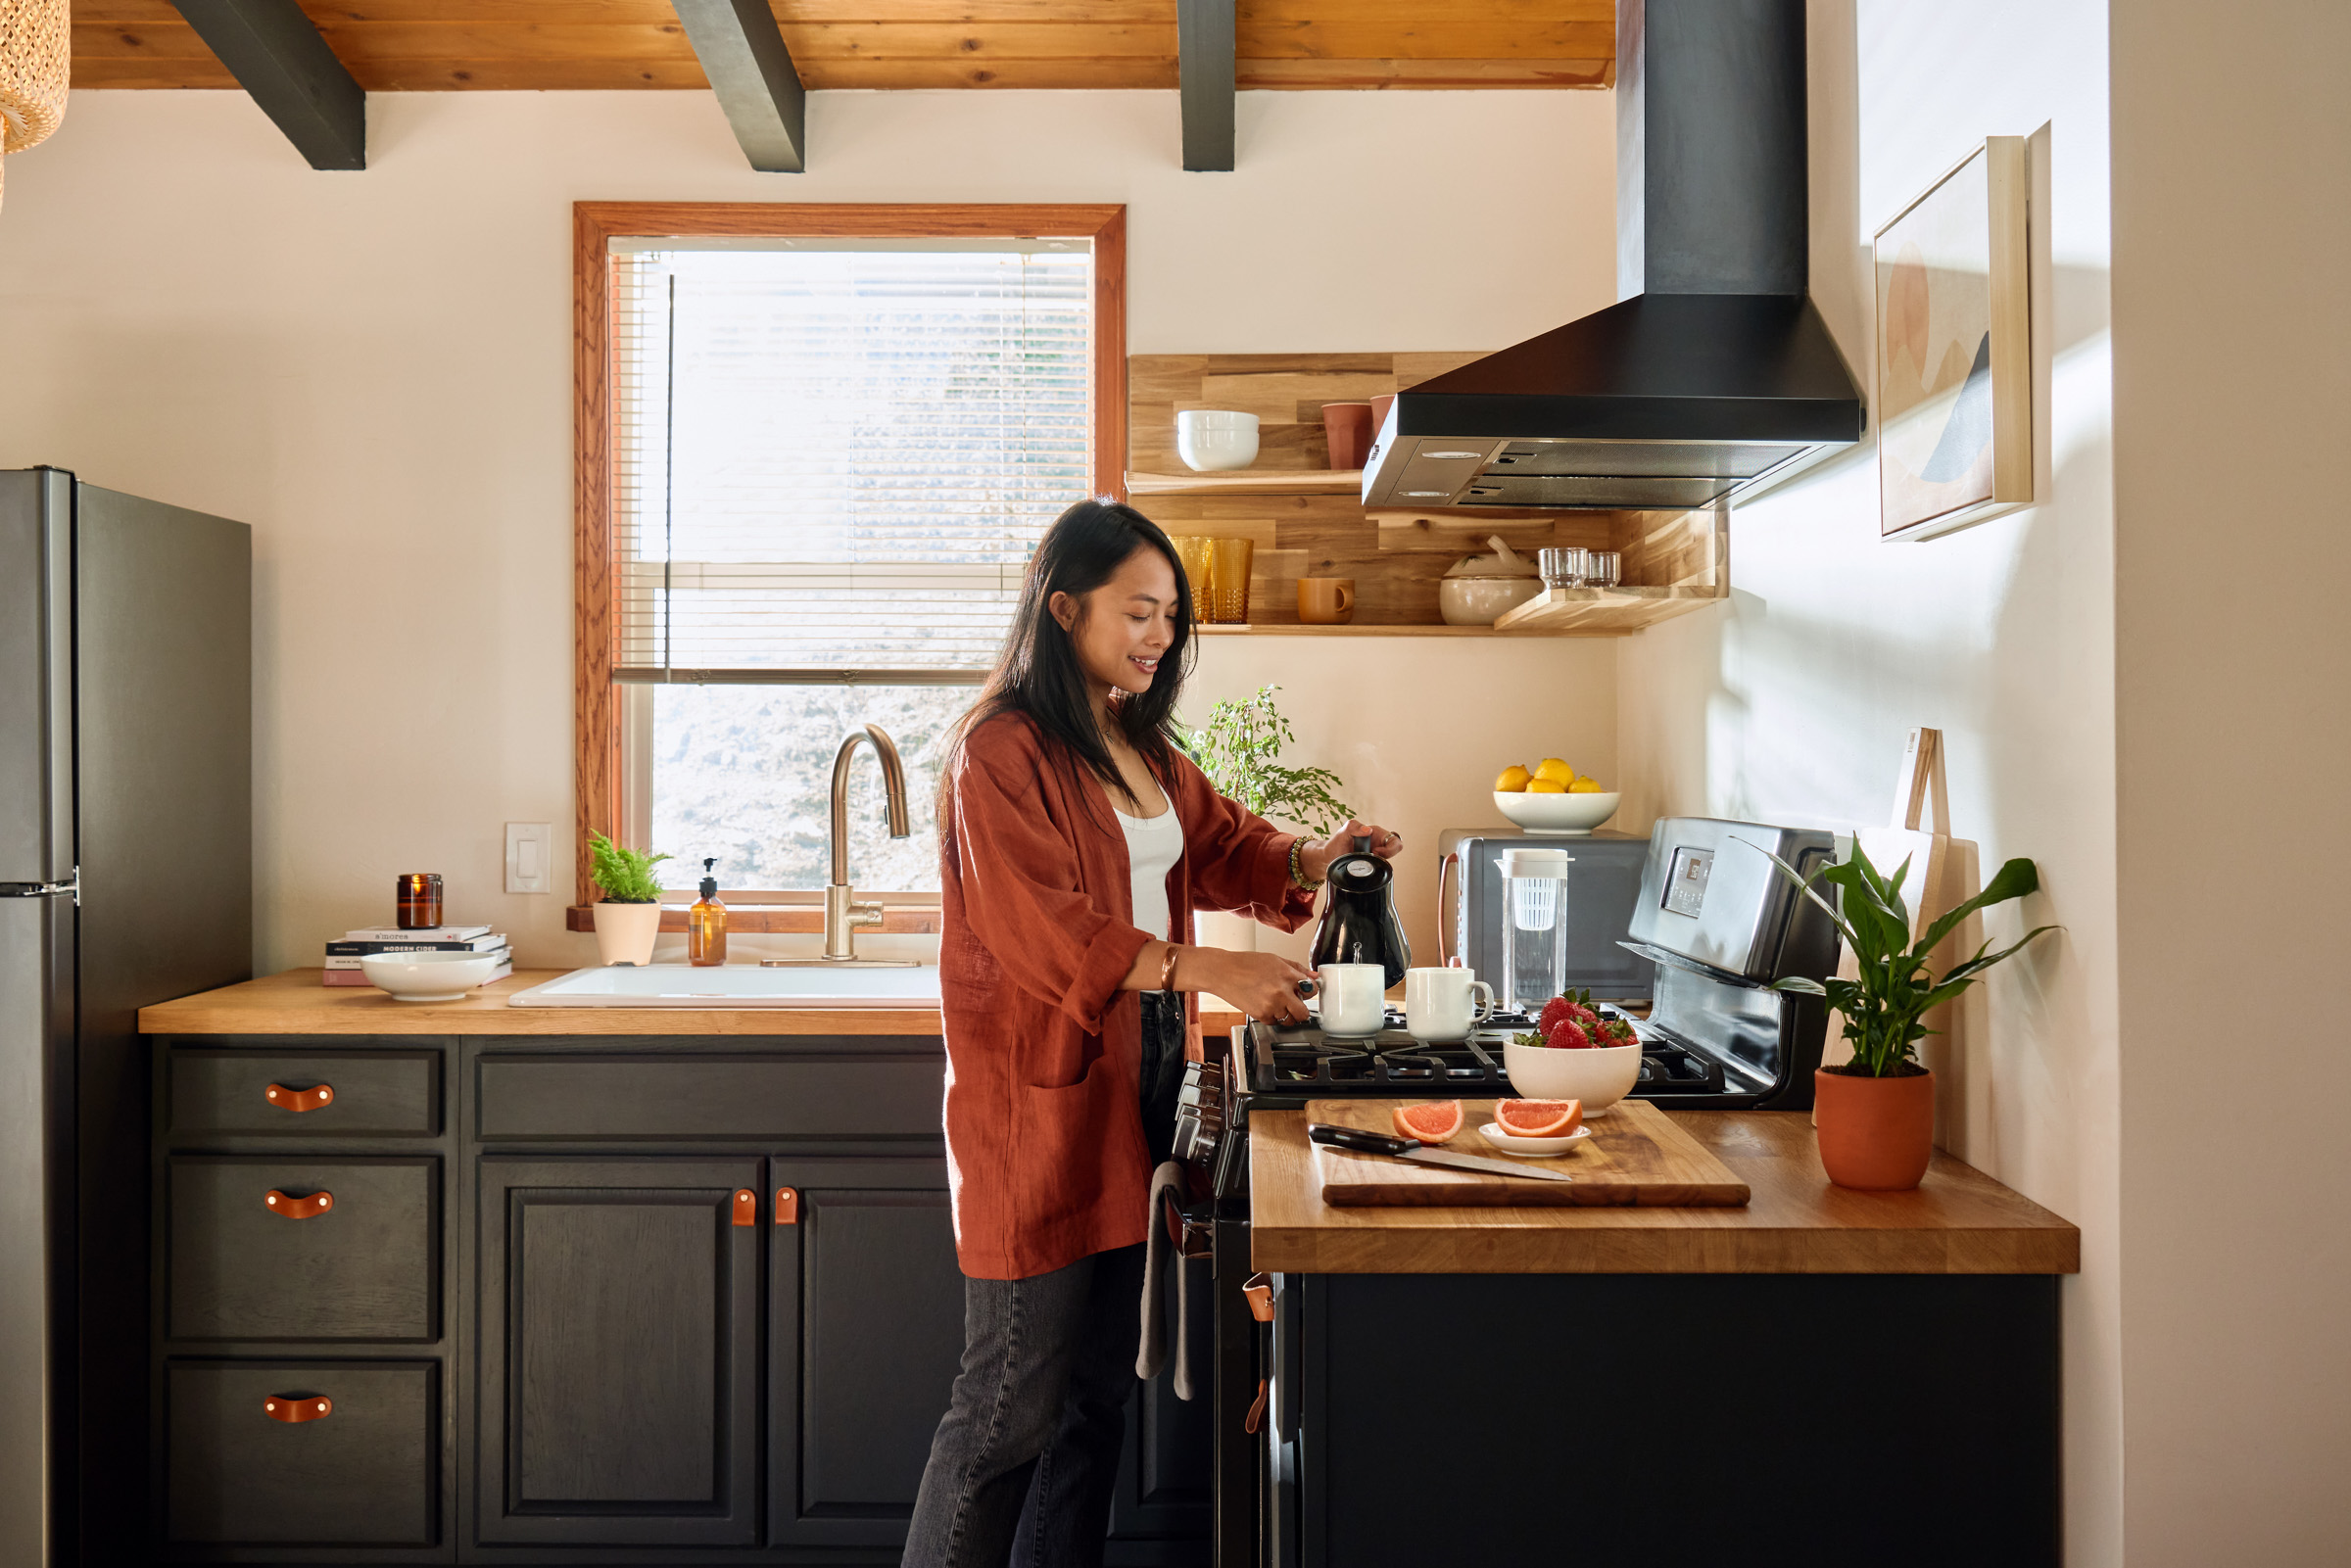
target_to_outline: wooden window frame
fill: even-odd
[[[1124,501],[1127,498],[1126,207],[1122,204],[786,204],[582,202],[575,205],[575,898],[582,906],[593,900],[588,834],[623,823],[620,704],[612,678],[611,638],[617,615],[613,563],[614,499],[612,271],[607,242],[615,238],[677,236],[684,238],[1085,238],[1092,243],[1093,283],[1091,433],[1094,493]]]

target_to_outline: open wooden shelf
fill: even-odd
[[[1410,637],[1620,637],[1702,607],[1729,593],[1726,515],[1703,511],[1367,510],[1361,504],[1361,471],[1329,469],[1319,405],[1399,391],[1481,356],[1471,352],[1413,354],[1135,356],[1128,359],[1129,495],[1173,537],[1247,538],[1254,544],[1248,625],[1198,625],[1206,636]],[[1545,546],[1576,546],[1619,551],[1624,587],[1546,592],[1491,628],[1446,626],[1439,611],[1439,585],[1446,570],[1464,555],[1486,551],[1492,535],[1530,560]],[[1209,474],[1186,474],[1175,451],[1176,413],[1187,408],[1235,409],[1260,417],[1260,453],[1251,469]],[[1347,577],[1357,585],[1356,618],[1346,626],[1305,625],[1295,618],[1296,584],[1303,577]]]
[[[1129,497],[1191,496],[1361,495],[1364,470],[1248,470],[1181,474],[1130,473],[1126,476]]]

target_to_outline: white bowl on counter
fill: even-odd
[[[1246,468],[1257,457],[1260,448],[1260,417],[1252,413],[1224,410],[1180,410],[1176,416],[1178,456],[1193,471],[1210,472]]]
[[[1460,576],[1440,580],[1440,612],[1446,624],[1460,626],[1490,626],[1502,615],[1540,594],[1544,588],[1538,577]]]
[[[1621,796],[1620,791],[1548,793],[1494,791],[1496,805],[1509,820],[1533,835],[1587,835],[1616,812]]]
[[[364,955],[360,964],[369,983],[405,1002],[459,1001],[471,990],[487,981],[507,957],[504,952],[493,954],[421,951]]]
[[[1638,1079],[1641,1058],[1640,1044],[1580,1049],[1519,1045],[1513,1040],[1505,1044],[1505,1068],[1515,1095],[1529,1099],[1581,1101],[1585,1117],[1604,1115],[1633,1088]]]

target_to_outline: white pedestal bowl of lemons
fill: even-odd
[[[1597,779],[1578,775],[1573,767],[1562,759],[1550,756],[1531,770],[1519,764],[1505,769],[1495,782],[1495,804],[1509,820],[1533,836],[1582,836],[1604,824],[1617,809],[1621,792],[1605,789]]]

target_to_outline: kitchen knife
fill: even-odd
[[[1575,1179],[1567,1173],[1496,1160],[1459,1154],[1427,1146],[1416,1140],[1343,1125],[1310,1123],[1307,1130],[1313,1143],[1491,1174],[1565,1182]]]

